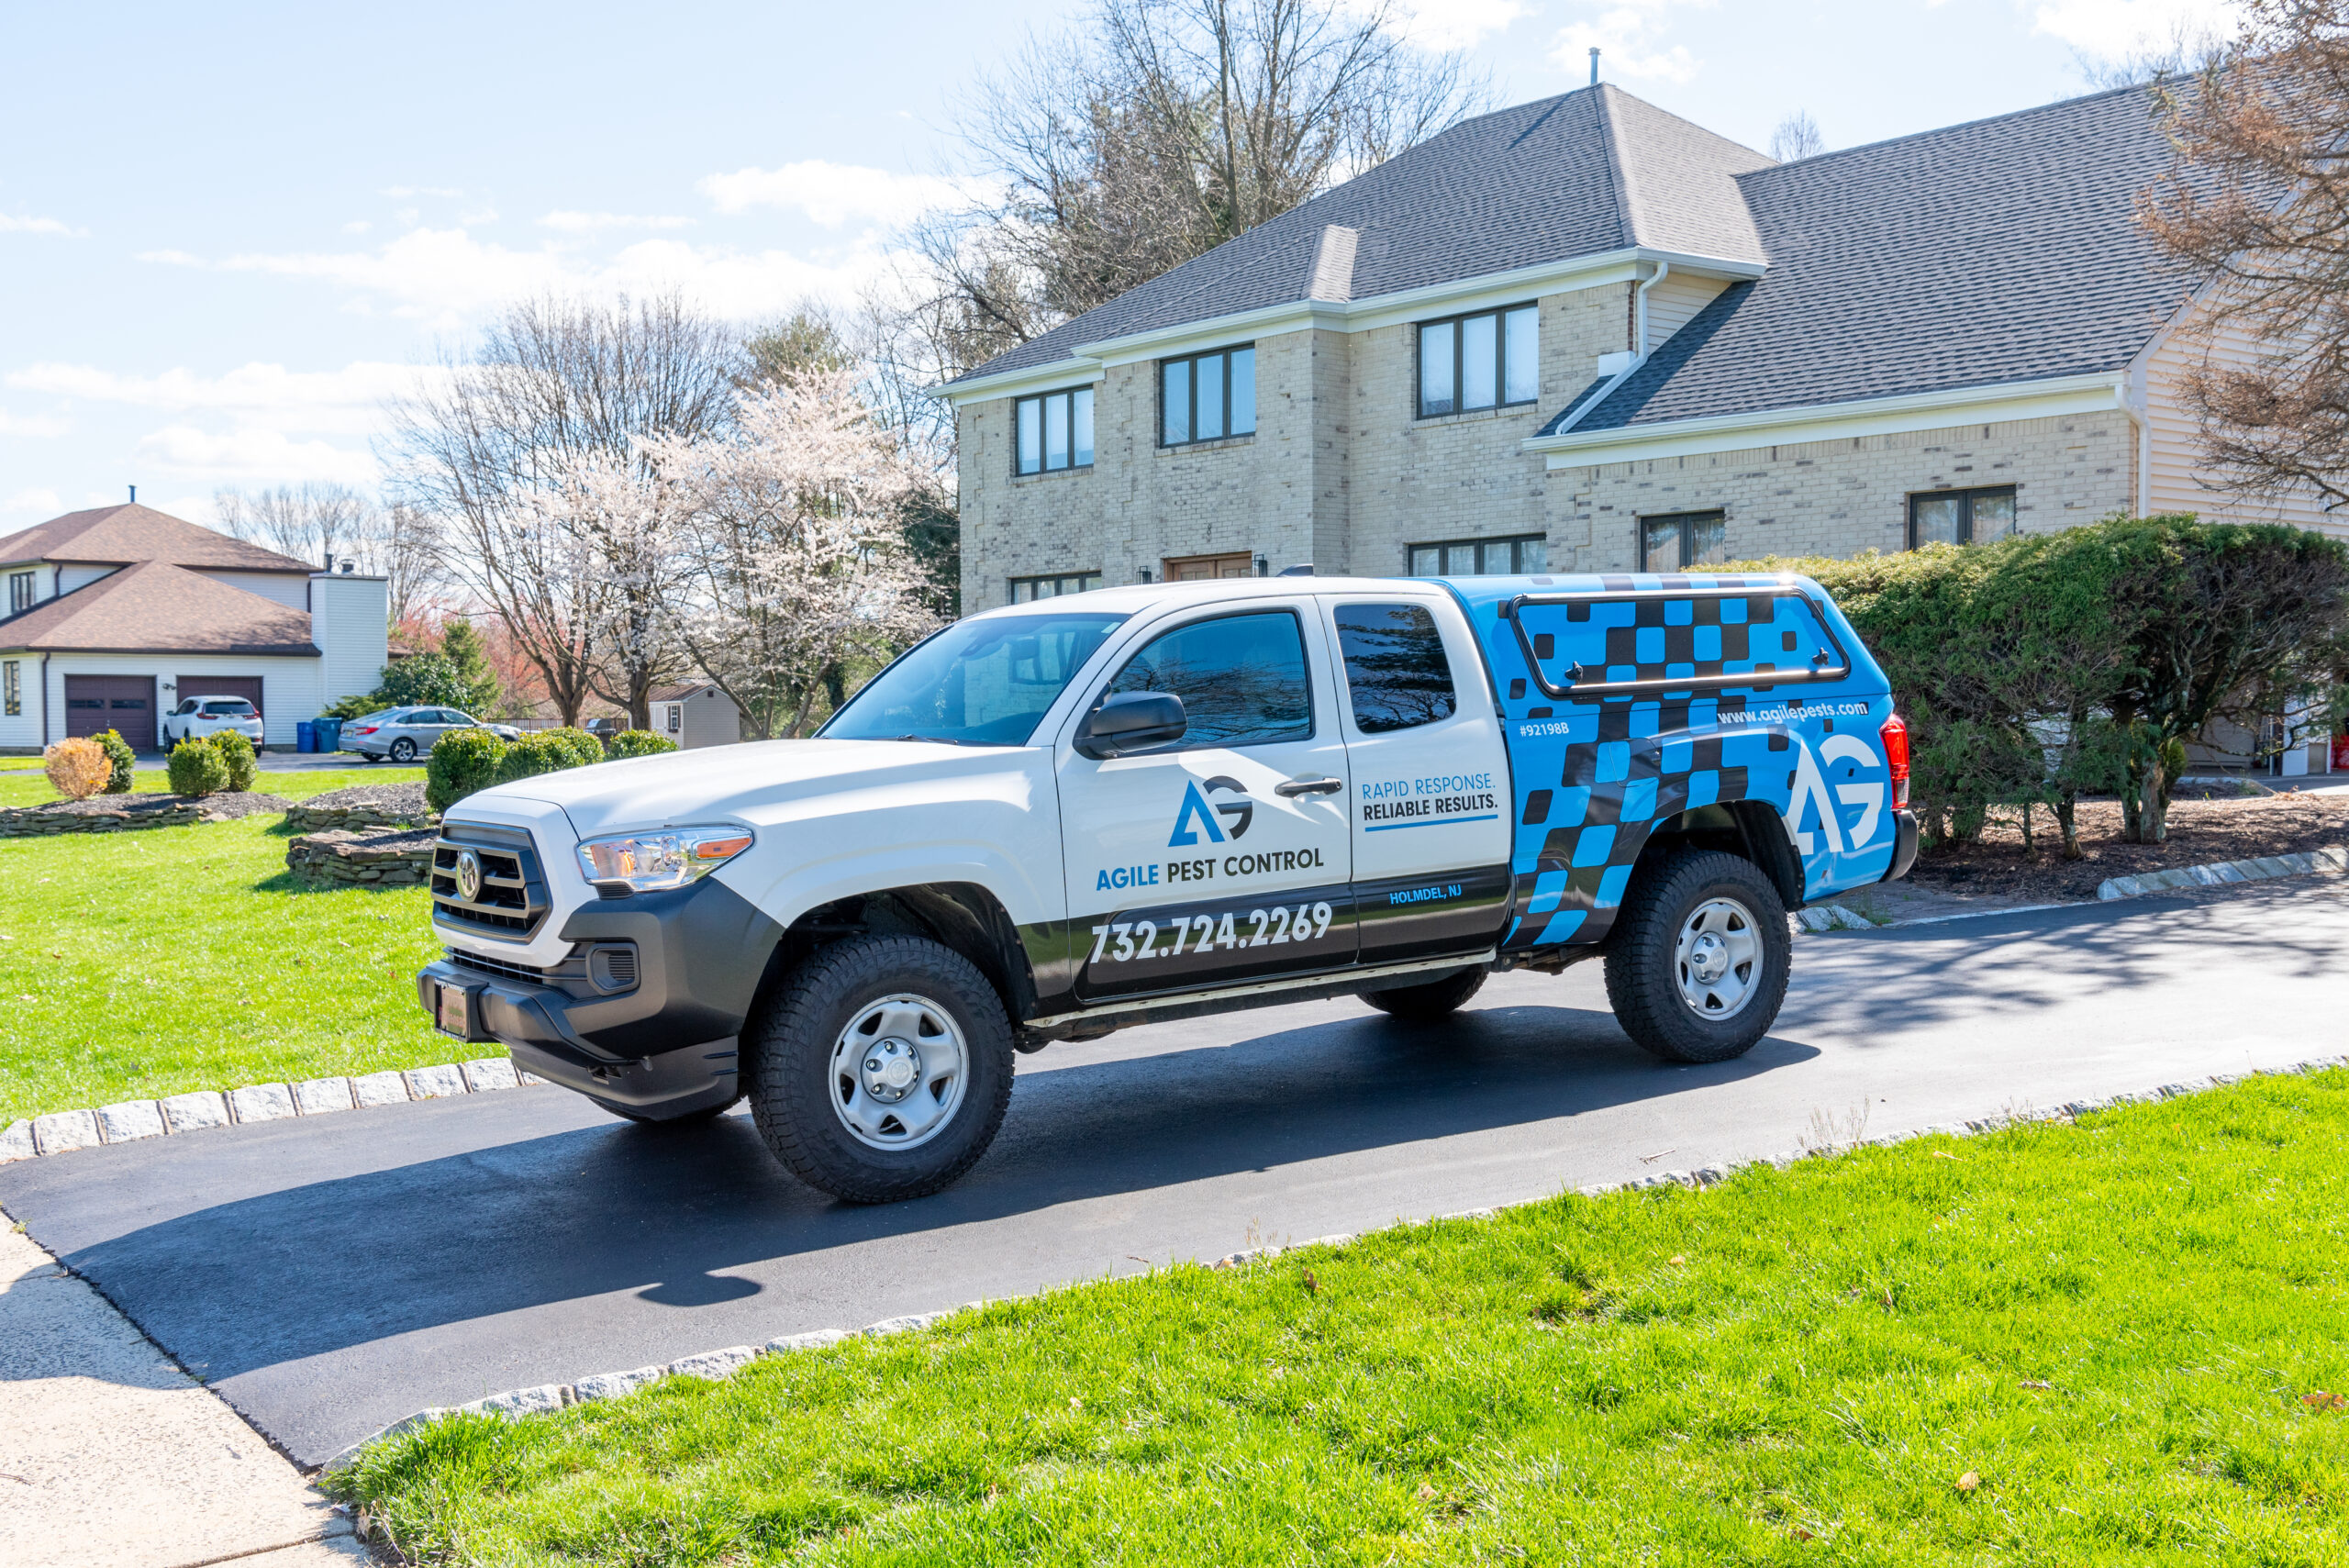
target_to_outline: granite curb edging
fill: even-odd
[[[2108,879],[2098,887],[2099,901],[2111,901],[2155,892],[2199,886],[2218,886],[2294,875],[2349,872],[2349,850],[2331,846],[2314,851],[2204,864]]]
[[[929,1328],[960,1313],[981,1310],[994,1303],[983,1299],[941,1310],[889,1318],[857,1330],[819,1329],[685,1356],[671,1362],[498,1393],[461,1406],[432,1407],[414,1413],[345,1448],[320,1465],[320,1474],[345,1467],[370,1445],[455,1415],[487,1414],[509,1419],[626,1395],[667,1377],[695,1376],[721,1381],[759,1359],[865,1338],[878,1338]],[[1568,1190],[1591,1197],[1668,1186],[1701,1189],[1727,1181],[1740,1171],[1762,1165],[1783,1170],[1805,1160],[1941,1137],[1962,1138],[2026,1123],[2070,1123],[2082,1116],[2129,1105],[2157,1103],[2259,1077],[2299,1075],[2349,1066],[2349,1056],[2332,1055],[2277,1068],[2193,1078],[2135,1093],[2070,1101],[2044,1110],[2026,1109],[1925,1127],[1909,1132],[1814,1148],[1798,1148],[1764,1158],[1714,1163]],[[1219,1272],[1270,1262],[1286,1253],[1319,1247],[1340,1248],[1362,1240],[1361,1234],[1347,1231],[1294,1243],[1270,1244],[1228,1254],[1199,1266]],[[1477,1207],[1419,1220],[1398,1220],[1395,1226],[1495,1219],[1501,1207]],[[1034,1296],[1053,1294],[1052,1286]]]
[[[529,1086],[544,1081],[517,1068],[508,1058],[495,1058],[351,1076],[246,1085],[227,1090],[201,1091],[17,1119],[0,1130],[0,1163],[204,1129]]]

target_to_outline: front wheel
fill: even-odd
[[[1770,1029],[1783,1001],[1790,973],[1791,942],[1787,911],[1775,885],[1753,863],[1725,852],[1691,851],[1675,853],[1635,876],[1605,959],[1606,989],[1619,1023],[1636,1043],[1664,1060],[1698,1063],[1723,1062],[1741,1056]]]
[[[952,1184],[985,1152],[1008,1108],[1013,1073],[1013,1037],[1005,1006],[990,984],[967,959],[934,940],[896,936],[853,938],[821,949],[800,966],[763,1011],[743,1045],[753,1056],[751,1107],[761,1136],[779,1162],[810,1185],[850,1202],[880,1203],[924,1195]]]
[[[393,742],[389,751],[390,758],[395,762],[411,762],[417,754],[417,748],[414,740],[406,737]]]
[[[1362,993],[1363,1002],[1408,1022],[1433,1022],[1448,1016],[1467,1003],[1483,987],[1487,971],[1477,965],[1420,984]]]

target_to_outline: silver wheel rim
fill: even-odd
[[[841,1123],[852,1138],[873,1149],[893,1151],[919,1147],[949,1126],[965,1095],[969,1054],[963,1034],[951,1013],[928,998],[907,993],[883,997],[863,1008],[839,1034],[830,1062],[831,1101]]]
[[[1675,944],[1675,978],[1683,1002],[1700,1018],[1716,1023],[1737,1016],[1759,989],[1765,955],[1756,919],[1749,908],[1733,898],[1715,897],[1699,904],[1683,921]]]

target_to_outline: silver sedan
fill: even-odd
[[[347,722],[341,731],[341,746],[371,762],[387,760],[396,762],[411,762],[429,751],[440,737],[458,729],[482,728],[509,742],[518,738],[518,730],[509,726],[483,723],[457,709],[433,706],[415,706],[386,710]]]

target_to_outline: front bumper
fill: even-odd
[[[724,884],[708,878],[691,886],[587,904],[564,916],[559,936],[571,946],[562,962],[544,969],[455,945],[417,975],[418,1002],[447,1032],[505,1045],[522,1067],[569,1088],[640,1108],[683,1113],[722,1075],[731,1093],[735,1044],[782,934],[780,927]],[[462,1005],[443,1009],[448,992],[462,994]]]

